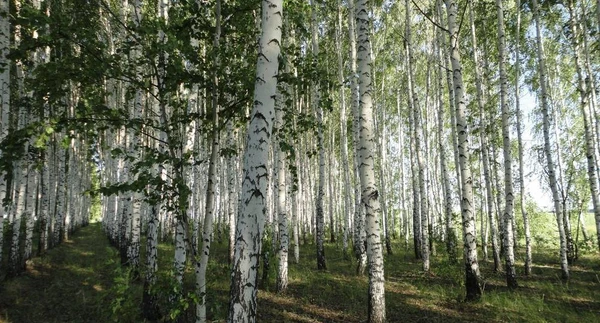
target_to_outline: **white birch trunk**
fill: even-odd
[[[400,183],[401,187],[400,190],[401,208],[402,228],[402,232],[404,239],[405,250],[408,250],[409,230],[409,220],[408,213],[406,205],[406,192],[404,164],[404,130],[400,126],[399,132],[400,168]],[[397,97],[396,104],[397,102],[397,113],[399,117],[399,126],[402,122],[400,106],[400,93],[398,89],[396,97]]]
[[[346,259],[348,256],[348,246],[349,234],[351,229],[350,220],[352,200],[352,196],[350,184],[350,171],[348,161],[347,136],[346,96],[344,82],[344,67],[342,51],[342,42],[341,42],[343,30],[342,17],[342,8],[341,0],[338,0],[338,11],[336,35],[336,44],[338,64],[338,80],[340,88],[340,124],[341,156],[343,173],[344,197],[344,207],[343,212],[344,216],[343,231],[343,254]]]
[[[276,187],[277,185],[277,202],[278,226],[279,236],[278,259],[278,272],[276,286],[277,292],[283,292],[287,289],[288,283],[288,253],[289,245],[288,222],[288,216],[286,208],[286,175],[285,152],[280,148],[284,141],[283,126],[283,110],[280,106],[276,111],[276,125],[277,129],[276,138],[277,145],[275,145],[274,150],[277,154],[276,158],[277,178]]]
[[[248,128],[247,144],[244,156],[244,173],[242,185],[240,212],[236,227],[236,245],[231,275],[230,296],[228,322],[255,322],[257,310],[257,272],[260,253],[260,244],[264,222],[268,177],[267,167],[273,123],[278,70],[278,58],[280,51],[283,9],[281,0],[263,0],[262,5],[262,19],[261,23],[262,31],[259,44],[253,107]]]
[[[480,129],[479,134],[480,138],[484,179],[485,183],[487,212],[488,219],[491,230],[491,238],[495,272],[499,272],[501,263],[500,256],[500,249],[498,239],[498,228],[496,224],[496,218],[493,212],[492,173],[491,175],[487,135],[488,124],[484,109],[485,105],[484,95],[482,87],[482,82],[481,69],[479,63],[479,56],[473,15],[472,2],[469,2],[469,12],[471,36],[473,52],[473,58],[475,65],[476,98],[478,106],[480,122]]]
[[[595,154],[591,123],[591,117],[589,113],[589,95],[594,89],[588,89],[585,79],[591,76],[584,74],[580,58],[579,39],[581,35],[578,30],[579,25],[576,14],[574,11],[574,5],[572,0],[568,0],[567,5],[570,17],[570,25],[575,65],[577,73],[577,89],[580,94],[580,103],[584,124],[585,137],[586,155],[588,165],[587,169],[590,189],[592,202],[596,223],[598,244],[600,241],[600,199],[598,195],[598,181],[597,179]]]
[[[480,298],[481,294],[481,289],[479,267],[477,257],[477,251],[475,231],[474,211],[472,187],[472,179],[470,165],[470,153],[468,145],[468,127],[466,117],[466,105],[464,97],[464,88],[458,38],[458,26],[456,22],[457,16],[457,3],[453,0],[446,0],[447,13],[450,36],[451,63],[452,65],[454,90],[456,109],[456,130],[458,134],[458,149],[460,173],[461,191],[461,208],[463,228],[464,258],[466,281],[466,300],[472,300]]]
[[[229,263],[232,263],[234,255],[235,237],[236,213],[237,192],[235,188],[238,184],[237,177],[237,171],[236,160],[237,156],[232,155],[227,158],[228,183],[229,195],[228,212],[229,234]],[[228,148],[234,149],[235,145],[235,138],[237,135],[237,130],[232,129],[234,128],[231,120],[227,125],[228,133]]]
[[[317,269],[324,270],[327,268],[324,248],[325,225],[324,224],[324,208],[323,203],[324,195],[325,167],[324,128],[323,111],[320,100],[320,89],[318,84],[318,80],[314,79],[312,86],[312,107],[316,110],[318,131],[317,136],[317,144],[319,152],[318,161],[319,168],[318,173],[318,183],[316,197],[316,237]],[[317,24],[317,6],[314,0],[311,0],[311,9],[312,17],[311,21],[312,53],[315,67],[317,66],[319,51]],[[319,77],[315,72],[314,78]]]
[[[450,187],[450,183],[446,158],[446,148],[444,132],[444,107],[442,91],[443,85],[444,65],[441,63],[448,60],[442,55],[443,37],[442,32],[438,31],[436,38],[437,42],[436,53],[440,66],[438,72],[438,78],[437,82],[438,90],[438,126],[437,130],[439,155],[442,186],[443,199],[446,230],[446,249],[450,260],[453,264],[457,261],[456,248],[456,233],[454,227],[452,211],[452,195]],[[440,20],[442,16],[441,0],[436,0],[436,10],[437,16]]]
[[[143,291],[142,309],[144,317],[149,320],[157,320],[160,314],[158,309],[157,300],[157,296],[155,293],[154,288],[157,278],[156,274],[158,270],[158,219],[160,205],[155,205],[151,206],[151,210],[149,217],[147,229],[146,252],[146,272]]]
[[[10,40],[9,4],[9,0],[0,0],[0,16],[5,18],[0,20],[0,143],[4,140],[8,133],[10,105],[10,69],[11,63],[7,56],[9,54]],[[3,255],[3,246],[4,238],[3,233],[4,221],[4,217],[8,215],[8,211],[3,205],[3,201],[7,194],[7,184],[4,173],[0,173],[0,264],[2,263]],[[4,154],[0,149],[0,158]]]
[[[362,191],[362,202],[365,208],[366,217],[367,252],[369,280],[368,322],[386,322],[383,250],[380,234],[380,208],[374,168],[375,164],[375,143],[374,134],[372,93],[373,89],[371,69],[372,62],[371,57],[370,28],[367,0],[358,0],[355,12],[358,46],[357,59],[358,63],[360,115],[360,134],[359,159],[360,179]]]
[[[349,0],[348,3],[349,12],[348,16],[349,22],[349,45],[350,49],[351,83],[351,99],[353,119],[353,132],[354,174],[355,192],[354,229],[353,235],[354,251],[357,261],[357,273],[362,275],[367,265],[367,258],[365,244],[364,208],[361,202],[361,186],[359,176],[359,159],[358,155],[360,114],[359,111],[359,96],[357,66],[357,52],[355,24],[356,24],[355,13],[356,15],[354,0]]]
[[[215,199],[215,182],[217,179],[217,164],[219,161],[220,143],[219,124],[219,119],[218,115],[219,111],[219,80],[216,70],[213,77],[212,108],[213,117],[212,120],[212,139],[211,152],[208,173],[208,179],[206,191],[206,198],[202,236],[202,246],[200,252],[200,258],[196,266],[196,292],[200,300],[196,308],[196,322],[206,322],[206,274],[210,252],[213,230],[213,226]],[[215,67],[218,71],[220,60],[218,53],[221,33],[221,1],[217,0],[215,4],[215,27],[214,46],[216,53],[214,59]]]
[[[498,59],[500,78],[500,99],[502,118],[502,132],[503,142],[505,201],[504,218],[503,229],[504,227],[505,261],[506,280],[508,288],[516,288],[517,286],[514,253],[513,224],[514,210],[513,180],[512,177],[512,162],[510,132],[510,112],[507,100],[507,92],[508,82],[505,68],[506,52],[506,43],[504,27],[504,11],[502,5],[502,0],[496,0],[497,15],[498,23]]]
[[[33,235],[34,223],[38,189],[37,181],[38,177],[33,165],[28,163],[27,172],[27,183],[26,202],[26,206],[24,215],[26,220],[26,226],[24,247],[23,262],[27,261],[32,257],[33,247]]]
[[[14,211],[12,215],[13,220],[12,225],[13,230],[10,248],[9,271],[10,275],[16,275],[24,269],[22,260],[25,258],[20,254],[21,223],[24,216],[26,222],[26,200],[27,196],[26,192],[27,184],[28,170],[29,166],[25,159],[28,153],[28,144],[25,142],[24,153],[21,159],[13,161],[13,195],[12,210]],[[19,130],[24,128],[27,121],[27,112],[24,107],[19,107],[16,120],[17,124],[15,129]]]
[[[420,224],[415,222],[416,225],[420,225],[419,238],[420,255],[423,261],[423,271],[428,272],[430,267],[429,240],[429,232],[427,204],[427,195],[425,189],[425,175],[424,170],[425,166],[421,144],[422,140],[423,126],[422,115],[415,90],[414,85],[412,45],[411,40],[411,21],[409,13],[411,12],[409,0],[405,1],[406,11],[406,38],[408,69],[409,105],[412,121],[412,138],[416,164],[413,175],[417,185],[413,188],[418,190],[419,199],[414,201],[416,209],[418,204]]]
[[[560,259],[562,279],[567,281],[569,277],[569,272],[567,256],[567,244],[562,215],[561,205],[558,190],[554,163],[551,149],[550,136],[550,121],[548,99],[546,70],[543,45],[542,42],[541,27],[539,15],[539,10],[537,0],[533,0],[533,14],[536,26],[536,42],[537,48],[538,70],[540,81],[541,99],[543,122],[544,147],[550,186],[552,193],[560,241]]]
[[[520,59],[520,47],[521,13],[520,9],[515,11],[517,15],[516,20],[515,53],[515,99],[517,136],[519,156],[519,171],[520,193],[520,207],[524,225],[525,245],[525,259],[524,263],[525,271],[525,275],[531,275],[532,258],[531,235],[529,221],[529,217],[526,210],[525,203],[525,195],[524,168],[523,166],[524,160],[523,154],[524,148],[522,137],[522,114],[520,108],[520,68],[521,64]],[[516,0],[515,3],[516,8],[520,8],[521,4],[521,0]]]

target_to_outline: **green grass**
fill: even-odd
[[[522,263],[518,263],[520,287],[514,291],[506,289],[503,275],[492,272],[493,263],[481,263],[481,269],[485,282],[485,290],[481,302],[463,303],[464,293],[462,264],[448,264],[442,253],[432,258],[431,273],[425,275],[421,270],[421,264],[413,259],[411,252],[404,252],[399,243],[394,245],[395,254],[385,258],[387,318],[389,322],[594,322],[600,321],[600,280],[598,276],[600,258],[596,252],[584,254],[571,267],[571,280],[567,283],[561,282],[556,250],[535,249],[533,273],[531,277],[522,277]],[[43,258],[33,258],[25,274],[5,282],[0,289],[0,322],[143,322],[139,315],[143,281],[132,281],[125,270],[119,269],[117,252],[110,247],[98,224],[92,224],[76,233],[71,240],[51,251]],[[355,274],[355,261],[344,260],[339,245],[326,243],[327,271],[316,271],[315,245],[302,246],[300,264],[290,263],[290,282],[288,291],[283,294],[274,293],[276,261],[272,259],[269,280],[260,282],[258,322],[362,322],[366,321],[368,281],[366,275],[358,278]],[[229,266],[227,262],[227,245],[215,239],[208,271],[208,310],[209,320],[221,322],[226,319],[229,285]],[[167,318],[171,286],[168,272],[172,264],[173,247],[161,243],[159,261],[161,272],[157,291],[163,313]],[[194,274],[190,267],[185,280],[186,292],[193,292]],[[184,320],[192,320],[193,303],[188,308],[182,309]]]

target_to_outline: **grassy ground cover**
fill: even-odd
[[[492,263],[480,263],[485,282],[485,289],[482,301],[464,304],[463,277],[461,264],[449,264],[441,254],[432,258],[431,273],[425,275],[420,269],[422,265],[398,244],[394,255],[386,257],[386,297],[388,322],[595,322],[600,321],[600,280],[598,276],[600,261],[597,253],[584,254],[571,268],[572,278],[569,283],[561,283],[557,250],[536,250],[532,277],[518,276],[520,286],[515,292],[505,289],[504,275],[491,272]],[[76,233],[71,239],[41,258],[35,258],[29,263],[27,273],[0,284],[0,322],[142,322],[139,313],[143,281],[132,280],[127,271],[119,268],[117,251],[110,247],[99,224],[92,224]],[[259,297],[259,322],[360,322],[366,320],[367,306],[367,277],[357,277],[354,273],[355,261],[344,260],[338,244],[325,244],[329,271],[317,271],[314,245],[301,246],[301,264],[290,264],[290,289],[282,295],[274,293],[276,263],[273,257],[267,280],[261,282]],[[210,321],[224,321],[226,317],[229,283],[229,271],[226,242],[215,241],[208,272],[208,311]],[[167,243],[160,246],[160,274],[158,292],[166,319],[169,315],[169,291],[173,289],[169,279],[173,250]],[[186,309],[183,305],[178,308],[171,306],[171,314],[181,310],[184,318],[191,319],[193,304]],[[193,291],[193,271],[187,274],[186,291]]]

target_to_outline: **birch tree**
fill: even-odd
[[[211,96],[212,106],[212,131],[211,152],[208,171],[208,178],[206,190],[206,195],[202,239],[202,243],[199,260],[196,265],[196,291],[200,300],[196,308],[196,322],[206,322],[206,274],[210,252],[213,229],[215,197],[215,182],[217,178],[217,164],[219,161],[220,141],[219,110],[219,78],[217,72],[219,68],[220,60],[219,51],[221,32],[221,1],[217,0],[215,4],[215,33],[213,43],[215,71],[213,71],[213,87]]]
[[[257,267],[266,206],[265,200],[267,191],[268,177],[267,166],[274,115],[278,70],[278,58],[280,51],[283,9],[281,0],[262,0],[261,26],[262,30],[259,42],[253,105],[247,132],[247,141],[244,157],[244,166],[241,196],[240,213],[238,217],[236,228],[236,245],[233,264],[232,265],[228,322],[256,322],[257,304]]]
[[[437,86],[438,108],[438,119],[437,130],[439,153],[439,157],[443,198],[446,232],[446,248],[451,262],[457,262],[456,247],[456,235],[453,222],[452,206],[453,206],[451,189],[446,156],[446,145],[444,133],[444,113],[445,109],[442,92],[443,88],[444,65],[440,64],[438,72]],[[447,61],[447,59],[442,60],[442,57],[446,58],[442,53],[443,42],[442,38],[444,37],[442,31],[437,30],[436,41],[436,55],[439,62]],[[436,0],[436,14],[439,20],[442,18],[441,0]]]
[[[380,215],[379,195],[377,189],[374,169],[375,163],[375,147],[372,92],[373,92],[372,75],[371,45],[370,40],[370,25],[367,0],[359,0],[356,4],[355,12],[358,48],[357,55],[359,83],[360,121],[360,144],[358,151],[360,164],[361,199],[365,209],[367,244],[367,252],[369,276],[369,291],[368,322],[386,322],[383,250],[380,234]]]
[[[546,70],[540,20],[539,8],[537,0],[532,0],[533,9],[533,13],[536,29],[536,40],[537,68],[539,76],[540,91],[541,111],[543,119],[544,152],[546,160],[548,177],[554,205],[554,210],[557,222],[560,242],[560,259],[562,279],[567,281],[569,277],[569,272],[567,256],[567,244],[562,214],[562,208],[559,195],[550,139],[550,115],[548,103],[547,81]]]
[[[507,101],[507,92],[508,82],[505,68],[506,50],[506,44],[504,26],[504,13],[502,0],[496,0],[497,15],[498,23],[498,45],[500,84],[500,99],[502,118],[502,128],[503,144],[505,197],[504,222],[503,226],[504,230],[505,258],[505,265],[507,285],[510,288],[516,288],[517,286],[513,242],[514,244],[512,222],[514,214],[514,202],[512,172],[511,139],[510,141],[510,113]]]
[[[0,20],[0,143],[4,141],[8,133],[10,106],[10,61],[8,57],[10,42],[10,30],[9,9],[9,0],[0,0],[0,16],[4,18]],[[3,255],[4,229],[4,218],[8,211],[4,206],[4,200],[7,194],[7,184],[4,173],[0,173],[0,263],[2,263]],[[0,159],[4,154],[0,149]]]
[[[286,290],[288,285],[288,265],[289,243],[288,216],[286,208],[286,166],[285,161],[286,159],[285,152],[282,147],[284,146],[283,117],[283,107],[280,106],[276,111],[275,115],[276,129],[276,143],[275,150],[277,155],[276,157],[277,179],[276,185],[277,189],[277,204],[278,226],[279,236],[278,259],[278,271],[276,289],[279,293]]]
[[[596,170],[596,158],[593,139],[589,103],[589,96],[593,89],[588,89],[589,82],[584,81],[590,78],[590,75],[586,75],[580,59],[580,39],[582,36],[579,31],[579,25],[576,13],[574,9],[574,4],[572,0],[568,0],[567,5],[570,20],[569,24],[571,32],[571,39],[573,50],[574,61],[577,74],[577,90],[580,95],[580,107],[582,112],[585,138],[585,143],[587,164],[587,168],[592,204],[596,221],[597,235],[598,242],[600,246],[600,200],[598,194],[598,182]]]
[[[353,239],[355,256],[357,260],[357,274],[363,274],[367,264],[367,256],[364,242],[366,241],[365,230],[365,217],[363,206],[361,202],[361,183],[359,177],[359,168],[360,162],[358,153],[359,139],[359,124],[360,120],[359,107],[359,90],[358,85],[357,62],[356,25],[357,21],[356,14],[356,9],[354,0],[348,0],[349,14],[349,36],[350,58],[351,75],[350,79],[351,93],[351,101],[353,120],[353,136],[354,160],[355,197],[354,226]]]
[[[314,74],[314,78],[312,88],[312,104],[314,109],[316,109],[317,119],[317,145],[319,153],[318,160],[318,181],[316,201],[316,227],[317,269],[324,270],[327,268],[325,259],[324,242],[325,231],[323,203],[324,195],[325,167],[324,129],[323,110],[321,103],[321,96],[320,89],[317,78],[317,70],[315,69]],[[317,26],[317,6],[314,0],[311,0],[311,26],[312,42],[313,68],[317,67],[318,63],[319,48]]]
[[[351,229],[350,220],[352,200],[352,195],[350,187],[350,171],[348,163],[347,131],[346,100],[344,81],[344,65],[342,51],[342,36],[343,32],[342,27],[342,5],[341,0],[338,0],[338,12],[336,30],[336,45],[338,64],[338,81],[340,84],[340,123],[341,157],[343,174],[344,196],[344,203],[343,215],[344,213],[343,249],[344,257],[347,257],[348,242],[349,236],[349,230]]]
[[[460,173],[461,190],[461,207],[464,250],[463,255],[464,259],[466,280],[466,300],[474,300],[480,298],[481,294],[481,289],[479,267],[477,257],[477,248],[476,244],[472,181],[470,165],[470,154],[468,146],[468,133],[466,115],[466,106],[464,96],[464,87],[462,73],[461,59],[459,50],[457,16],[457,3],[453,0],[445,0],[447,10],[448,24],[450,36],[450,56],[453,73],[453,81],[456,110],[456,130],[458,134],[458,149]]]
[[[529,221],[529,217],[526,211],[525,200],[524,163],[524,151],[522,135],[522,113],[520,107],[520,80],[521,66],[520,57],[521,9],[521,0],[515,0],[516,14],[516,25],[515,48],[515,107],[519,163],[519,179],[520,187],[519,191],[520,199],[520,207],[523,220],[525,240],[525,259],[524,263],[525,271],[526,276],[531,274],[532,256],[531,235]]]

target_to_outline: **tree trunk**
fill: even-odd
[[[10,46],[10,35],[9,4],[9,0],[0,0],[0,16],[4,17],[0,22],[0,66],[2,66],[0,69],[0,142],[4,141],[8,134],[10,106],[10,69],[11,63],[8,57]],[[3,202],[7,194],[7,184],[4,173],[0,173],[0,265],[3,259],[4,225],[4,217],[8,214],[8,210],[3,206]],[[0,157],[2,157],[2,150],[0,150]]]
[[[405,36],[407,49],[408,87],[409,106],[412,129],[412,147],[416,164],[414,162],[413,171],[413,187],[415,199],[414,201],[415,205],[414,209],[419,211],[414,213],[415,243],[415,248],[420,247],[419,254],[423,261],[423,271],[429,272],[429,235],[427,205],[427,196],[425,190],[424,160],[423,160],[421,144],[422,139],[421,134],[423,133],[421,112],[414,86],[413,63],[411,36],[410,2],[405,0],[406,14],[406,34]],[[419,229],[417,234],[417,228]]]
[[[287,289],[288,283],[288,255],[289,245],[288,216],[286,206],[286,168],[285,159],[286,161],[285,151],[281,148],[284,143],[283,122],[283,115],[284,113],[282,105],[276,111],[276,139],[277,145],[273,148],[276,153],[277,182],[276,182],[278,194],[277,195],[277,204],[278,224],[279,236],[278,259],[278,272],[276,286],[277,292],[283,292]]]
[[[367,257],[369,266],[369,287],[368,322],[386,322],[383,251],[380,236],[379,218],[380,207],[374,169],[375,155],[375,145],[373,121],[373,108],[372,95],[373,87],[371,77],[371,56],[370,27],[367,0],[358,0],[355,11],[358,45],[358,61],[360,116],[360,147],[359,151],[361,188],[362,188],[362,202],[366,211]]]
[[[489,225],[491,229],[491,238],[494,262],[494,271],[499,272],[501,263],[500,256],[500,250],[498,240],[498,231],[495,216],[493,212],[493,202],[492,179],[489,162],[489,153],[487,141],[487,134],[488,126],[484,111],[485,104],[484,99],[484,95],[482,87],[482,78],[479,63],[477,44],[473,14],[472,2],[470,0],[469,5],[469,10],[470,24],[473,52],[473,59],[475,63],[475,79],[477,92],[476,96],[479,109],[480,127],[479,135],[480,135],[482,157],[483,163],[483,169],[486,193],[487,214],[489,221]]]
[[[344,216],[343,233],[343,255],[346,260],[348,257],[348,247],[349,233],[351,228],[350,219],[352,200],[352,196],[350,184],[350,171],[348,163],[347,134],[346,100],[344,81],[344,67],[342,51],[342,7],[341,0],[338,0],[338,17],[336,33],[336,46],[338,62],[338,80],[340,88],[340,138],[342,169],[343,173],[344,199],[344,207],[343,212]]]
[[[324,210],[323,201],[324,197],[325,165],[324,136],[324,129],[323,110],[321,105],[320,90],[317,79],[318,75],[315,71],[312,87],[312,103],[313,107],[316,111],[318,132],[317,137],[317,144],[319,153],[318,160],[319,167],[318,176],[318,183],[316,201],[316,238],[317,268],[320,270],[325,270],[327,266],[325,257],[324,244],[325,229],[324,222]],[[315,68],[318,65],[317,58],[319,54],[319,50],[317,26],[317,6],[314,0],[311,0],[311,11],[312,15],[311,24],[313,63]]]
[[[220,145],[219,106],[219,83],[218,72],[220,63],[219,50],[221,31],[221,1],[217,0],[215,4],[215,32],[213,44],[215,50],[213,79],[212,100],[212,133],[211,152],[207,178],[206,197],[204,215],[204,221],[202,229],[202,246],[200,250],[200,257],[196,264],[196,293],[199,298],[199,302],[196,307],[196,322],[206,322],[206,274],[210,252],[213,230],[213,226],[215,199],[215,182],[217,179],[217,164],[219,161]]]
[[[400,127],[399,131],[400,171],[400,181],[401,189],[400,187],[401,210],[400,210],[402,217],[402,228],[401,228],[404,239],[405,250],[408,250],[409,228],[408,213],[406,209],[406,197],[405,199],[406,192],[405,188],[404,163],[404,130]],[[397,98],[396,102],[397,104],[397,112],[399,119],[398,125],[402,125],[402,122],[400,106],[400,93],[398,89],[396,96]]]
[[[441,49],[443,45],[442,39],[444,36],[441,31],[437,31],[436,40],[436,55],[440,64],[438,72],[437,86],[438,92],[438,126],[437,130],[439,153],[439,157],[442,187],[446,236],[446,248],[450,262],[454,263],[457,261],[456,248],[456,234],[453,221],[452,208],[453,204],[446,158],[446,145],[444,133],[444,107],[442,91],[443,87],[444,63],[447,59],[442,60],[442,57],[447,57],[442,55]],[[436,0],[436,12],[438,19],[442,18],[441,0]]]
[[[359,96],[357,66],[357,56],[356,33],[355,29],[356,21],[356,10],[354,0],[348,0],[349,14],[349,38],[351,75],[351,98],[353,119],[354,167],[355,188],[354,237],[354,252],[357,259],[357,274],[362,275],[367,265],[367,256],[365,246],[365,225],[364,208],[361,202],[361,186],[359,176],[359,166],[360,164],[358,155],[360,114],[359,113]]]
[[[507,287],[516,289],[517,285],[513,244],[513,230],[514,202],[512,172],[512,163],[510,133],[510,123],[509,116],[510,112],[507,101],[507,90],[508,82],[505,67],[506,53],[505,55],[506,45],[504,26],[504,13],[502,5],[502,0],[496,0],[498,24],[498,41],[500,84],[500,101],[502,112],[502,125],[503,145],[505,193],[504,226],[504,236],[506,249],[505,252],[505,264]]]
[[[446,0],[448,24],[451,40],[450,44],[451,52],[451,61],[453,73],[453,79],[456,108],[456,124],[458,136],[458,155],[460,156],[459,163],[461,177],[460,179],[462,192],[461,197],[461,208],[463,228],[464,254],[464,259],[466,279],[466,300],[472,300],[479,299],[481,295],[481,285],[477,254],[472,186],[472,181],[470,165],[470,153],[468,145],[468,133],[466,115],[466,105],[464,99],[464,89],[458,39],[458,27],[456,23],[457,13],[457,3],[453,0]]]
[[[519,156],[520,208],[523,219],[525,240],[525,262],[524,260],[525,275],[531,275],[532,257],[531,235],[529,221],[529,217],[526,210],[525,201],[524,163],[524,156],[523,158],[524,147],[522,137],[522,114],[520,108],[520,68],[521,64],[520,59],[520,41],[521,9],[521,0],[516,0],[516,12],[517,16],[516,21],[515,52],[515,105],[517,136]]]
[[[550,121],[548,101],[546,71],[543,46],[542,42],[541,27],[539,15],[539,10],[537,0],[533,0],[533,13],[536,26],[536,35],[538,66],[538,71],[540,79],[541,100],[543,120],[544,149],[548,170],[549,181],[554,203],[555,213],[559,233],[560,245],[560,257],[562,280],[568,280],[569,276],[569,272],[567,256],[567,245],[562,216],[561,206],[558,191],[557,183],[552,154],[550,139]]]
[[[584,74],[579,56],[579,38],[581,35],[578,31],[579,24],[577,18],[573,5],[573,0],[567,2],[570,18],[570,25],[575,66],[577,73],[577,89],[580,94],[580,103],[584,124],[586,152],[586,156],[588,165],[587,169],[591,196],[596,222],[598,244],[600,245],[600,200],[598,196],[598,178],[597,180],[595,153],[591,125],[591,121],[588,104],[589,100],[589,93],[594,89],[588,89],[585,79],[590,77]]]
[[[261,239],[264,220],[265,199],[267,191],[267,164],[271,142],[272,122],[274,115],[275,100],[278,71],[278,58],[280,51],[282,19],[283,11],[281,0],[263,0],[262,5],[262,31],[259,43],[259,52],[256,70],[256,80],[254,94],[254,103],[247,132],[248,136],[246,149],[244,155],[244,173],[242,185],[242,201],[236,227],[236,244],[234,260],[232,265],[228,322],[256,322],[257,288],[257,273]]]

